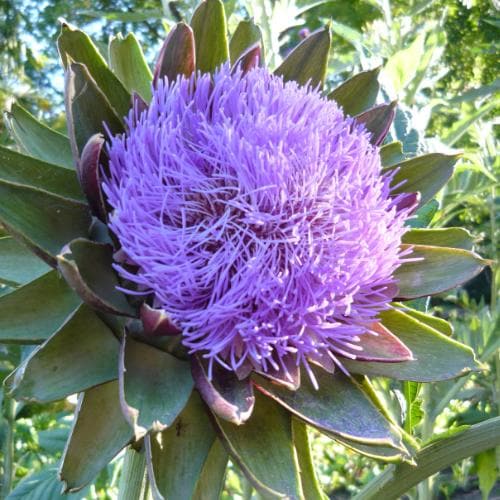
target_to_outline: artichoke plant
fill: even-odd
[[[391,418],[371,385],[370,377],[387,377],[400,381],[432,382],[460,376],[479,367],[470,348],[450,339],[451,327],[443,320],[411,308],[409,301],[450,289],[476,275],[487,263],[473,252],[472,236],[460,228],[430,229],[409,227],[450,177],[458,155],[436,154],[407,158],[398,142],[387,141],[397,103],[377,104],[379,69],[362,72],[328,93],[323,87],[331,42],[328,27],[309,35],[273,70],[266,68],[260,29],[250,20],[241,22],[228,42],[224,9],[220,0],[203,0],[189,23],[178,23],[165,39],[152,74],[133,34],[111,39],[107,63],[86,33],[63,23],[58,45],[65,72],[65,97],[68,137],[52,131],[15,103],[6,118],[20,150],[0,149],[0,221],[6,233],[0,240],[0,280],[12,290],[0,298],[0,342],[39,344],[6,380],[6,390],[18,400],[49,402],[80,393],[73,425],[61,462],[60,477],[66,491],[77,491],[88,483],[126,446],[145,456],[149,482],[154,498],[219,498],[229,459],[241,469],[253,486],[268,497],[322,498],[308,444],[308,426],[358,452],[387,462],[412,461],[415,444]]]

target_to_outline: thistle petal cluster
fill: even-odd
[[[120,242],[122,259],[115,267],[128,284],[123,291],[149,297],[152,306],[166,310],[182,332],[184,346],[235,372],[246,365],[261,371],[286,368],[286,358],[304,366],[324,355],[340,366],[342,357],[355,358],[362,348],[359,343],[361,336],[375,334],[372,327],[379,312],[388,309],[398,290],[393,271],[405,260],[400,245],[410,208],[398,209],[399,196],[391,195],[391,176],[382,172],[379,149],[371,144],[368,132],[316,89],[286,81],[259,67],[244,74],[223,65],[214,75],[198,73],[172,81],[160,80],[154,90],[152,102],[147,110],[132,109],[127,121],[128,132],[110,138],[108,173],[103,188],[112,209],[109,226]]]

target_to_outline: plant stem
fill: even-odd
[[[145,454],[136,451],[132,448],[128,448],[125,454],[119,485],[119,489],[118,500],[138,500],[143,499],[146,488],[145,468],[146,468]]]
[[[6,498],[11,491],[14,468],[14,437],[15,415],[15,408],[16,404],[14,400],[4,394],[4,406],[3,413],[5,424],[4,450],[3,451],[4,455],[3,474],[2,485],[0,493],[0,498]]]
[[[432,411],[431,394],[431,389],[430,384],[423,384],[422,389],[422,398],[424,414],[421,426],[421,438],[424,443],[429,440],[433,433],[433,424],[434,420],[431,415]],[[419,500],[430,500],[432,497],[432,478],[428,477],[423,480],[417,487],[418,495]]]
[[[355,496],[353,500],[362,500],[379,499],[390,500],[397,499],[412,487],[427,477],[431,476],[450,465],[467,457],[472,456],[496,446],[500,445],[500,417],[495,417],[475,425],[453,436],[433,442],[425,446],[417,453],[416,460],[417,466],[405,463],[389,466]]]

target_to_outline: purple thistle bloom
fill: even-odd
[[[165,310],[182,331],[184,345],[229,369],[238,371],[244,366],[263,371],[285,369],[290,359],[308,368],[308,362],[328,358],[341,367],[339,356],[354,358],[361,351],[360,336],[374,333],[373,326],[380,311],[387,309],[398,290],[393,274],[405,255],[399,250],[405,222],[412,207],[397,209],[398,202],[406,195],[391,197],[389,176],[382,175],[378,148],[371,146],[368,133],[316,90],[287,82],[263,69],[254,69],[244,75],[225,66],[213,75],[195,75],[172,82],[159,81],[148,111],[131,111],[126,135],[111,137],[109,175],[103,186],[112,210],[109,226],[121,243],[123,260],[115,266],[121,276],[137,286],[125,293],[153,296],[151,306]]]

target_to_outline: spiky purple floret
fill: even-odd
[[[368,333],[379,312],[389,308],[397,289],[393,273],[403,260],[400,243],[409,209],[397,210],[398,197],[390,197],[390,177],[382,175],[378,149],[372,146],[364,129],[316,91],[276,77],[264,69],[254,69],[243,76],[225,66],[212,75],[195,75],[172,82],[160,81],[146,113],[130,112],[127,134],[111,138],[109,176],[103,184],[112,212],[109,225],[121,243],[125,261],[115,266],[122,277],[138,286],[131,294],[152,294],[154,307],[165,309],[182,331],[185,346],[235,371],[249,362],[257,370],[279,369],[292,354],[299,364],[326,354],[338,363],[338,355],[355,358],[361,335]]]

